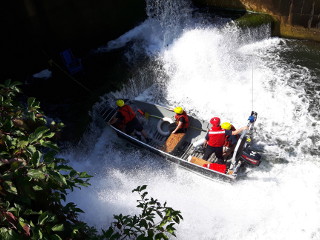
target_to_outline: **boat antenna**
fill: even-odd
[[[251,99],[252,103],[252,112],[254,110],[253,107],[253,64],[252,67],[252,90],[251,88],[252,94],[252,101]]]

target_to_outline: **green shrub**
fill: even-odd
[[[96,229],[78,220],[78,214],[84,212],[72,202],[65,203],[67,194],[75,189],[88,186],[91,176],[84,172],[79,172],[68,166],[66,160],[56,157],[59,150],[58,146],[54,143],[54,139],[64,124],[49,123],[40,109],[40,103],[33,98],[29,98],[25,103],[17,100],[20,92],[19,83],[8,80],[4,84],[0,84],[0,213],[0,239],[10,240],[29,239],[49,239],[53,240],[66,239],[89,239],[93,240],[110,239],[168,239],[169,234],[175,236],[174,224],[179,224],[182,217],[180,212],[166,206],[166,202],[162,205],[157,199],[147,198],[146,185],[137,187],[133,192],[138,192],[141,198],[136,206],[143,211],[139,216],[132,216],[114,215],[115,220],[107,231],[102,230],[102,234],[98,234]]]
[[[21,239],[25,238],[38,239],[81,239],[85,231],[91,228],[76,219],[81,210],[73,203],[62,204],[66,199],[67,192],[80,187],[89,185],[88,181],[91,176],[84,172],[78,172],[66,164],[65,160],[55,157],[59,149],[52,140],[59,131],[63,125],[48,123],[40,108],[40,103],[33,98],[29,98],[26,103],[17,100],[17,95],[21,90],[17,87],[19,83],[8,80],[0,86],[0,196],[0,239]]]
[[[144,191],[148,186],[144,185],[136,188],[131,192],[138,192],[141,199],[136,201],[138,202],[137,208],[141,208],[141,214],[132,216],[128,215],[115,215],[114,218],[118,221],[113,222],[108,231],[103,231],[102,239],[126,239],[149,240],[155,239],[156,240],[165,239],[169,239],[168,234],[175,236],[175,230],[174,225],[179,223],[183,219],[180,212],[166,206],[166,202],[162,205],[157,199],[147,198],[148,192]]]

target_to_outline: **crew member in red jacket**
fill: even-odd
[[[187,130],[189,126],[189,118],[186,113],[182,107],[176,107],[175,109],[174,107],[175,117],[175,122],[171,124],[170,123],[169,129],[172,134],[179,133],[185,133]]]
[[[111,125],[114,125],[119,129],[130,135],[132,135],[135,129],[137,131],[135,135],[136,135],[139,140],[141,140],[141,133],[145,139],[148,144],[151,140],[146,133],[138,119],[136,118],[136,114],[130,106],[125,104],[125,102],[121,99],[120,99],[116,101],[116,105],[119,107],[118,111],[116,115],[110,122]]]
[[[205,150],[203,158],[204,160],[208,160],[212,153],[215,153],[215,155],[218,159],[218,163],[222,164],[224,163],[223,156],[223,147],[225,142],[226,136],[229,136],[236,135],[242,132],[244,130],[249,128],[246,126],[234,131],[222,129],[220,125],[220,118],[216,117],[215,117],[210,120],[212,127],[208,132],[205,138],[204,146],[206,147]]]

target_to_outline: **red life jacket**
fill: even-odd
[[[219,126],[217,127],[212,127],[209,131],[209,139],[207,144],[212,147],[222,147],[224,145],[226,136],[225,134],[225,130]]]
[[[225,139],[225,141],[224,146],[229,147],[229,148],[233,146],[229,140],[229,137],[231,136],[227,135]],[[231,129],[229,130],[234,131],[236,130],[236,129],[231,123]],[[239,138],[239,136],[236,137]]]
[[[189,119],[186,113],[186,112],[181,113],[183,114],[176,114],[175,117],[176,123],[178,124],[181,117],[182,117],[186,120],[185,121],[182,126],[181,128],[188,128],[189,126]]]
[[[130,106],[126,105],[125,105],[119,109],[118,110],[122,115],[124,118],[123,123],[126,124],[133,120],[134,119],[136,115]]]

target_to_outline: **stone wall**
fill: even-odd
[[[274,30],[274,34],[283,37],[320,41],[320,0],[193,0],[194,3],[199,6],[204,6],[235,9],[244,9],[252,11],[266,13],[274,17],[276,21]]]
[[[141,22],[146,18],[145,11],[145,0],[118,0],[114,1],[104,0],[17,0],[15,1],[5,1],[2,3],[0,25],[2,32],[1,56],[2,70],[0,73],[0,80],[7,78],[17,78],[19,80],[30,73],[43,69],[43,65],[47,63],[48,58],[54,57],[58,52],[67,48],[72,48],[75,53],[79,55],[86,51],[102,44],[106,44],[110,40],[116,38]]]

